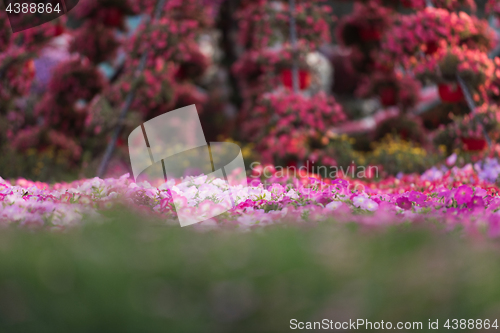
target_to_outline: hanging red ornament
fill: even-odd
[[[299,70],[299,89],[303,90],[308,88],[310,86],[311,82],[311,76],[309,72],[305,70]],[[292,70],[290,69],[286,69],[282,71],[281,75],[282,83],[285,87],[289,88],[293,88]]]
[[[483,150],[487,147],[487,143],[485,139],[481,138],[462,137],[461,139],[465,151],[479,151]]]
[[[33,79],[35,77],[36,71],[35,64],[33,59],[29,59],[24,65],[24,66],[27,71],[29,79]]]
[[[460,86],[456,82],[454,83],[450,83],[440,84],[438,85],[438,89],[439,95],[443,102],[456,103],[464,100],[464,95],[462,90]]]

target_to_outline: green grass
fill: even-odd
[[[316,226],[292,227],[279,226],[247,233],[237,233],[229,230],[203,233],[187,228],[163,226],[123,211],[112,214],[112,220],[101,224],[91,223],[82,228],[60,233],[7,229],[0,231],[0,332],[72,332],[289,332],[291,318],[301,321],[319,321],[325,318],[340,321],[359,318],[374,321],[423,321],[425,328],[429,319],[497,319],[500,315],[500,266],[495,242],[462,238],[456,234],[446,234],[421,227],[401,227],[384,230],[370,230],[328,222]]]

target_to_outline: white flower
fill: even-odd
[[[375,211],[378,207],[378,203],[370,199],[367,199],[365,203],[364,201],[363,208],[370,211]]]
[[[228,187],[228,183],[222,179],[218,178],[217,178],[212,181],[212,184],[219,187],[226,188]]]
[[[368,200],[367,196],[363,195],[359,195],[355,197],[354,196],[353,203],[354,206],[359,208],[366,200]]]
[[[298,199],[299,197],[296,191],[292,189],[290,189],[286,194],[286,196],[292,199]]]
[[[21,196],[18,196],[14,194],[10,194],[12,195],[8,195],[4,198],[4,202],[5,202],[9,204],[13,204],[17,203],[18,204],[23,205],[24,201]]]
[[[329,210],[333,210],[332,211],[337,209],[341,206],[342,206],[343,203],[340,201],[333,201],[331,202],[325,206],[325,209]]]
[[[174,179],[170,179],[166,182],[161,184],[158,188],[160,190],[167,190],[171,188],[175,185],[175,181]]]

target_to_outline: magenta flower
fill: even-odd
[[[415,191],[411,191],[413,192],[410,192],[408,197],[409,201],[413,202],[419,205],[421,205],[426,201],[427,197],[427,195],[420,192]]]
[[[408,199],[407,197],[401,197],[396,200],[396,204],[401,208],[405,210],[407,210],[411,209],[412,205],[412,204]]]
[[[482,197],[478,196],[474,196],[471,201],[471,203],[470,201],[471,207],[485,207],[485,203]]]
[[[456,194],[455,192],[454,198],[456,201],[458,205],[466,204],[472,201],[473,191],[469,186],[463,185],[458,188]]]
[[[337,184],[341,186],[342,187],[348,187],[349,183],[347,180],[338,178],[333,181],[332,180],[332,185],[337,185]]]

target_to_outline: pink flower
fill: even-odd
[[[411,201],[417,204],[421,205],[426,201],[427,197],[427,195],[420,192],[414,191],[410,192],[410,193],[408,197],[409,201]]]
[[[473,190],[468,186],[464,185],[461,185],[457,190],[454,197],[458,205],[466,204],[467,203],[471,202],[473,194]]]
[[[451,166],[455,164],[457,159],[457,154],[453,153],[453,154],[449,156],[446,160],[446,164],[449,166]]]

